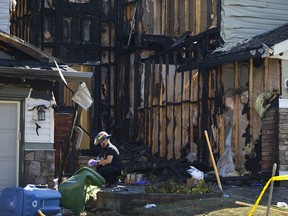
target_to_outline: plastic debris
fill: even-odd
[[[231,197],[227,194],[223,194],[223,198],[229,198]]]
[[[288,209],[288,207],[287,203],[283,202],[277,202],[277,207],[279,207],[283,208]]]
[[[192,166],[189,167],[191,168],[186,171],[195,179],[198,180],[203,180],[204,178],[204,173],[196,168]]]
[[[147,209],[150,208],[156,207],[156,204],[147,204],[143,207]]]

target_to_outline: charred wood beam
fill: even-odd
[[[152,55],[148,58],[158,58],[166,54],[172,53],[176,51],[182,50],[183,47],[187,47],[187,48],[193,45],[194,42],[197,43],[203,40],[205,40],[207,34],[208,35],[214,35],[215,39],[217,40],[219,32],[219,28],[215,27],[217,28],[212,28],[206,31],[194,36],[192,36],[181,43],[175,45],[165,50],[158,52],[153,55]]]
[[[202,112],[201,119],[201,150],[202,162],[204,163],[208,163],[209,161],[209,155],[207,146],[204,135],[204,131],[209,129],[208,128],[209,109],[208,105],[209,79],[209,72],[208,68],[201,68],[201,73],[203,82],[202,87],[202,107],[201,114]]]
[[[125,58],[125,69],[124,82],[123,86],[124,92],[124,98],[121,99],[127,101],[124,104],[124,119],[126,119],[127,112],[128,114],[129,112],[129,106],[131,102],[130,99],[130,91],[129,93],[130,87],[130,55],[126,55]],[[128,128],[129,131],[129,126],[127,122],[125,122],[125,128]],[[130,136],[125,136],[125,141],[129,141],[129,137]],[[127,138],[128,140],[126,140]],[[124,130],[123,131],[124,133]]]
[[[94,67],[93,84],[94,93],[93,97],[94,101],[93,106],[94,115],[93,113],[92,133],[91,132],[92,136],[91,138],[94,138],[96,133],[102,129],[101,124],[101,122],[99,116],[101,112],[100,111],[100,103],[99,103],[101,100],[101,66],[96,66]],[[90,144],[93,146],[92,141]]]
[[[231,63],[237,61],[243,61],[248,60],[251,58],[261,58],[261,56],[262,54],[257,52],[255,55],[252,55],[249,49],[244,51],[238,52],[233,53],[227,52],[217,56],[218,55],[213,55],[209,56],[205,59],[202,61],[189,60],[178,68],[177,67],[177,71],[180,72],[186,71],[198,68],[202,65],[204,64],[207,67],[212,67],[218,65],[220,65],[226,63]]]

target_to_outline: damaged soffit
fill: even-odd
[[[67,81],[84,81],[92,78],[92,72],[79,72],[69,67],[64,63],[47,54],[41,50],[17,37],[8,34],[0,30],[0,76],[15,78],[34,79],[40,79],[54,81],[60,81],[61,79],[57,66],[58,66],[63,75]]]
[[[282,53],[288,50],[288,23],[272,30],[256,36],[251,38],[236,46],[227,51],[215,51],[202,60],[202,62],[196,62],[191,60],[191,59],[177,69],[178,72],[185,71],[195,69],[201,66],[209,67],[231,62],[238,61],[247,60],[251,58],[257,58],[274,57],[277,55],[281,58]]]
[[[170,54],[170,55],[175,53],[180,52],[187,49],[187,50],[192,46],[196,46],[201,40],[209,38],[209,36],[214,35],[218,35],[219,33],[219,28],[217,27],[215,27],[203,32],[202,32],[197,35],[191,35],[191,32],[188,31],[184,33],[174,40],[171,40],[168,47],[165,47],[165,49],[157,51],[153,55],[149,56],[149,59],[156,59],[164,56],[168,54]],[[145,60],[147,59],[143,59],[141,60]]]

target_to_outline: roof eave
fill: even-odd
[[[55,81],[61,81],[61,78],[57,70],[48,70],[34,69],[18,68],[4,67],[0,67],[0,76],[2,76],[14,78],[37,79]],[[61,71],[66,80],[72,82],[82,82],[87,81],[92,79],[93,73],[91,72],[85,72],[65,71]]]

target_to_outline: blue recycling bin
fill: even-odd
[[[55,215],[61,212],[60,203],[61,195],[59,191],[54,190],[46,188],[38,188],[34,185],[28,185],[24,188],[14,187],[9,187],[4,189],[1,194],[0,201],[0,215],[11,216],[38,216],[38,210],[40,210],[46,215]]]

